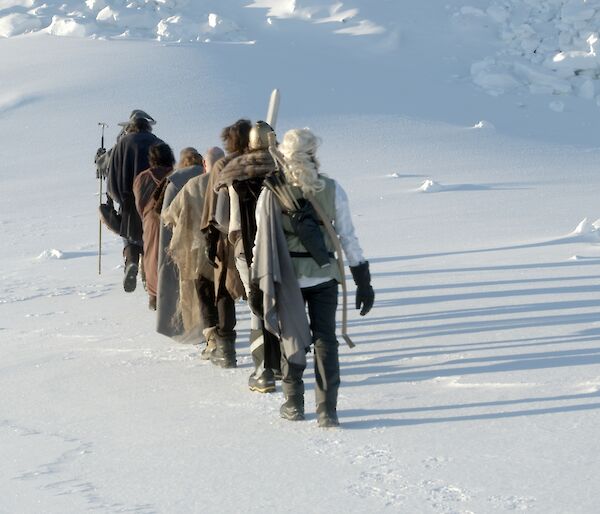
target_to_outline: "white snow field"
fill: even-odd
[[[563,514],[598,513],[600,399],[600,204],[600,110],[596,104],[597,69],[579,46],[597,30],[600,1],[526,1],[272,0],[186,1],[72,1],[0,0],[0,238],[0,514],[136,513],[488,513],[522,511]],[[198,346],[179,344],[156,333],[143,288],[126,295],[122,290],[121,242],[104,230],[102,274],[97,274],[98,188],[92,159],[100,140],[99,122],[108,122],[107,142],[111,144],[131,109],[142,108],[158,120],[154,131],[177,151],[192,144],[202,151],[218,143],[220,129],[241,117],[264,118],[269,92],[276,86],[283,92],[277,132],[308,125],[322,137],[321,168],[347,189],[358,235],[371,264],[376,305],[366,318],[352,310],[349,329],[357,348],[341,347],[340,430],[318,429],[313,406],[313,372],[307,372],[307,421],[292,423],[278,418],[283,394],[260,395],[249,392],[248,314],[244,303],[238,305],[238,369],[223,371],[200,359]],[[554,51],[588,65],[561,74],[544,64]],[[543,39],[544,59],[524,65],[525,56],[515,54],[520,39],[522,48],[532,48],[537,37]]]

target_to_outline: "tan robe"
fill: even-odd
[[[217,266],[214,270],[213,280],[215,284],[215,294],[217,298],[222,297],[225,290],[235,300],[245,296],[245,291],[235,263],[235,251],[233,246],[228,240],[227,236],[223,235],[218,243],[217,250]],[[206,230],[209,224],[215,222],[215,211],[217,199],[217,195],[214,188],[218,182],[220,173],[229,162],[239,155],[238,153],[232,153],[216,162],[213,167],[209,175],[204,202],[202,209],[200,227],[202,231]]]
[[[157,292],[157,281],[160,219],[158,214],[155,209],[157,201],[155,194],[161,181],[172,172],[172,167],[156,167],[144,171],[135,178],[133,186],[136,208],[142,220],[143,234],[142,238],[143,242],[143,263],[146,281],[146,287],[149,295],[156,296]]]

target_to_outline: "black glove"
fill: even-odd
[[[96,173],[96,177],[97,179],[106,177],[108,163],[106,158],[104,157],[106,153],[106,148],[98,148],[94,158],[94,162],[97,166]]]
[[[250,289],[248,296],[248,302],[250,309],[254,315],[262,319],[264,315],[263,310],[263,293],[260,289],[257,284],[251,282]]]
[[[371,280],[368,260],[356,266],[350,268],[354,281],[357,287],[356,296],[356,309],[360,309],[360,315],[363,316],[367,314],[371,309],[374,303],[375,294],[371,284]]]
[[[97,163],[100,157],[101,157],[106,153],[106,149],[104,148],[98,148],[98,149],[95,155],[94,162],[95,163]]]
[[[216,262],[218,242],[220,238],[220,233],[218,229],[212,225],[210,225],[205,233],[205,239],[206,243],[205,250],[205,255],[210,265],[217,269],[218,266]]]
[[[124,193],[122,198],[120,202],[121,210],[123,212],[134,212],[137,208],[135,204],[135,198],[133,193]]]

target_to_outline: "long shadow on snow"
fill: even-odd
[[[486,253],[500,251],[504,251],[526,249],[577,243],[583,242],[587,242],[583,236],[578,234],[574,234],[545,241],[512,245],[466,250],[460,250],[444,252],[407,255],[392,257],[373,258],[369,261],[373,263],[384,262],[402,261],[428,258],[443,257],[455,255],[465,255],[477,253]]]
[[[369,342],[402,341],[447,336],[489,332],[498,332],[504,330],[508,330],[566,325],[581,324],[589,325],[597,321],[598,313],[581,313],[577,314],[525,317],[495,321],[487,320],[454,323],[423,327],[399,328],[384,330],[368,331],[368,336],[377,335],[381,336],[390,335],[397,335],[386,339],[367,337]],[[360,334],[355,334],[355,338],[360,341]]]
[[[540,341],[540,337],[509,341],[499,341],[479,343],[468,343],[456,345],[421,347],[416,349],[410,348],[364,352],[352,352],[349,356],[342,359],[342,369],[366,369],[370,366],[387,362],[399,362],[417,358],[424,358],[488,351],[497,351],[530,348],[534,349],[546,346],[552,346],[576,343],[598,342],[598,335],[568,337],[560,336],[553,336]],[[369,359],[355,360],[367,355],[373,357]],[[464,363],[464,359],[449,362]],[[437,348],[429,352],[422,349]],[[439,366],[443,364],[437,363],[429,366]],[[352,376],[352,371],[343,374]],[[497,360],[503,360],[504,356],[499,356]],[[402,369],[415,369],[402,366]]]
[[[509,305],[451,310],[420,314],[409,314],[405,315],[381,317],[368,319],[354,319],[348,321],[348,326],[354,328],[378,326],[390,324],[409,323],[465,318],[488,316],[497,316],[548,311],[562,311],[572,309],[579,309],[600,307],[600,299],[594,300],[583,300],[548,302],[544,302],[516,305]],[[429,327],[418,327],[413,330],[424,330]],[[378,333],[369,330],[369,334]]]
[[[488,287],[551,282],[561,282],[586,280],[591,281],[598,281],[598,275],[578,275],[574,276],[549,277],[539,278],[517,279],[488,281],[458,282],[431,284],[422,284],[415,286],[403,286],[391,288],[387,288],[377,287],[376,292],[378,296],[389,294],[405,293],[445,289],[479,288]]]
[[[600,348],[580,348],[571,350],[560,350],[553,352],[544,352],[524,354],[502,355],[478,358],[453,360],[422,366],[404,366],[400,363],[387,365],[367,365],[351,368],[343,367],[343,377],[354,377],[362,375],[368,377],[347,383],[355,386],[373,384],[424,381],[442,377],[446,377],[535,370],[600,364]],[[487,363],[479,366],[465,366],[469,363]]]
[[[590,399],[598,399],[600,396],[599,392],[567,395],[553,397],[531,398],[467,404],[446,405],[400,409],[355,409],[345,410],[340,413],[341,420],[345,429],[362,429],[442,423],[516,418],[525,416],[542,415],[592,410],[600,408],[600,402],[543,408],[534,408],[523,410],[440,417],[408,418],[394,418],[390,416],[422,412],[430,412],[471,408],[498,407],[509,405],[519,405],[549,402],[570,401],[576,401]],[[346,421],[346,417],[357,417],[380,416],[384,415],[387,417],[372,419],[363,419],[356,421]]]
[[[467,292],[460,294],[450,294],[434,295],[414,297],[406,297],[398,299],[385,299],[376,301],[376,307],[387,307],[403,305],[405,306],[456,301],[463,301],[499,298],[519,297],[539,295],[545,295],[560,296],[568,294],[581,293],[596,293],[600,292],[600,284],[591,284],[589,285],[583,285],[556,287],[505,290],[491,291],[485,291]]]
[[[481,266],[466,268],[444,268],[438,269],[408,270],[385,272],[377,272],[375,268],[371,270],[371,276],[382,278],[396,276],[411,276],[441,274],[470,273],[481,272],[511,271],[528,270],[536,270],[556,268],[569,268],[587,266],[600,266],[600,258],[581,261],[563,261],[544,263],[513,264],[489,266]]]

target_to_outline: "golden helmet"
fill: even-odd
[[[261,150],[268,149],[269,145],[268,137],[270,133],[274,132],[271,126],[267,123],[263,121],[257,121],[252,127],[249,134],[249,144],[248,146],[250,151]]]

